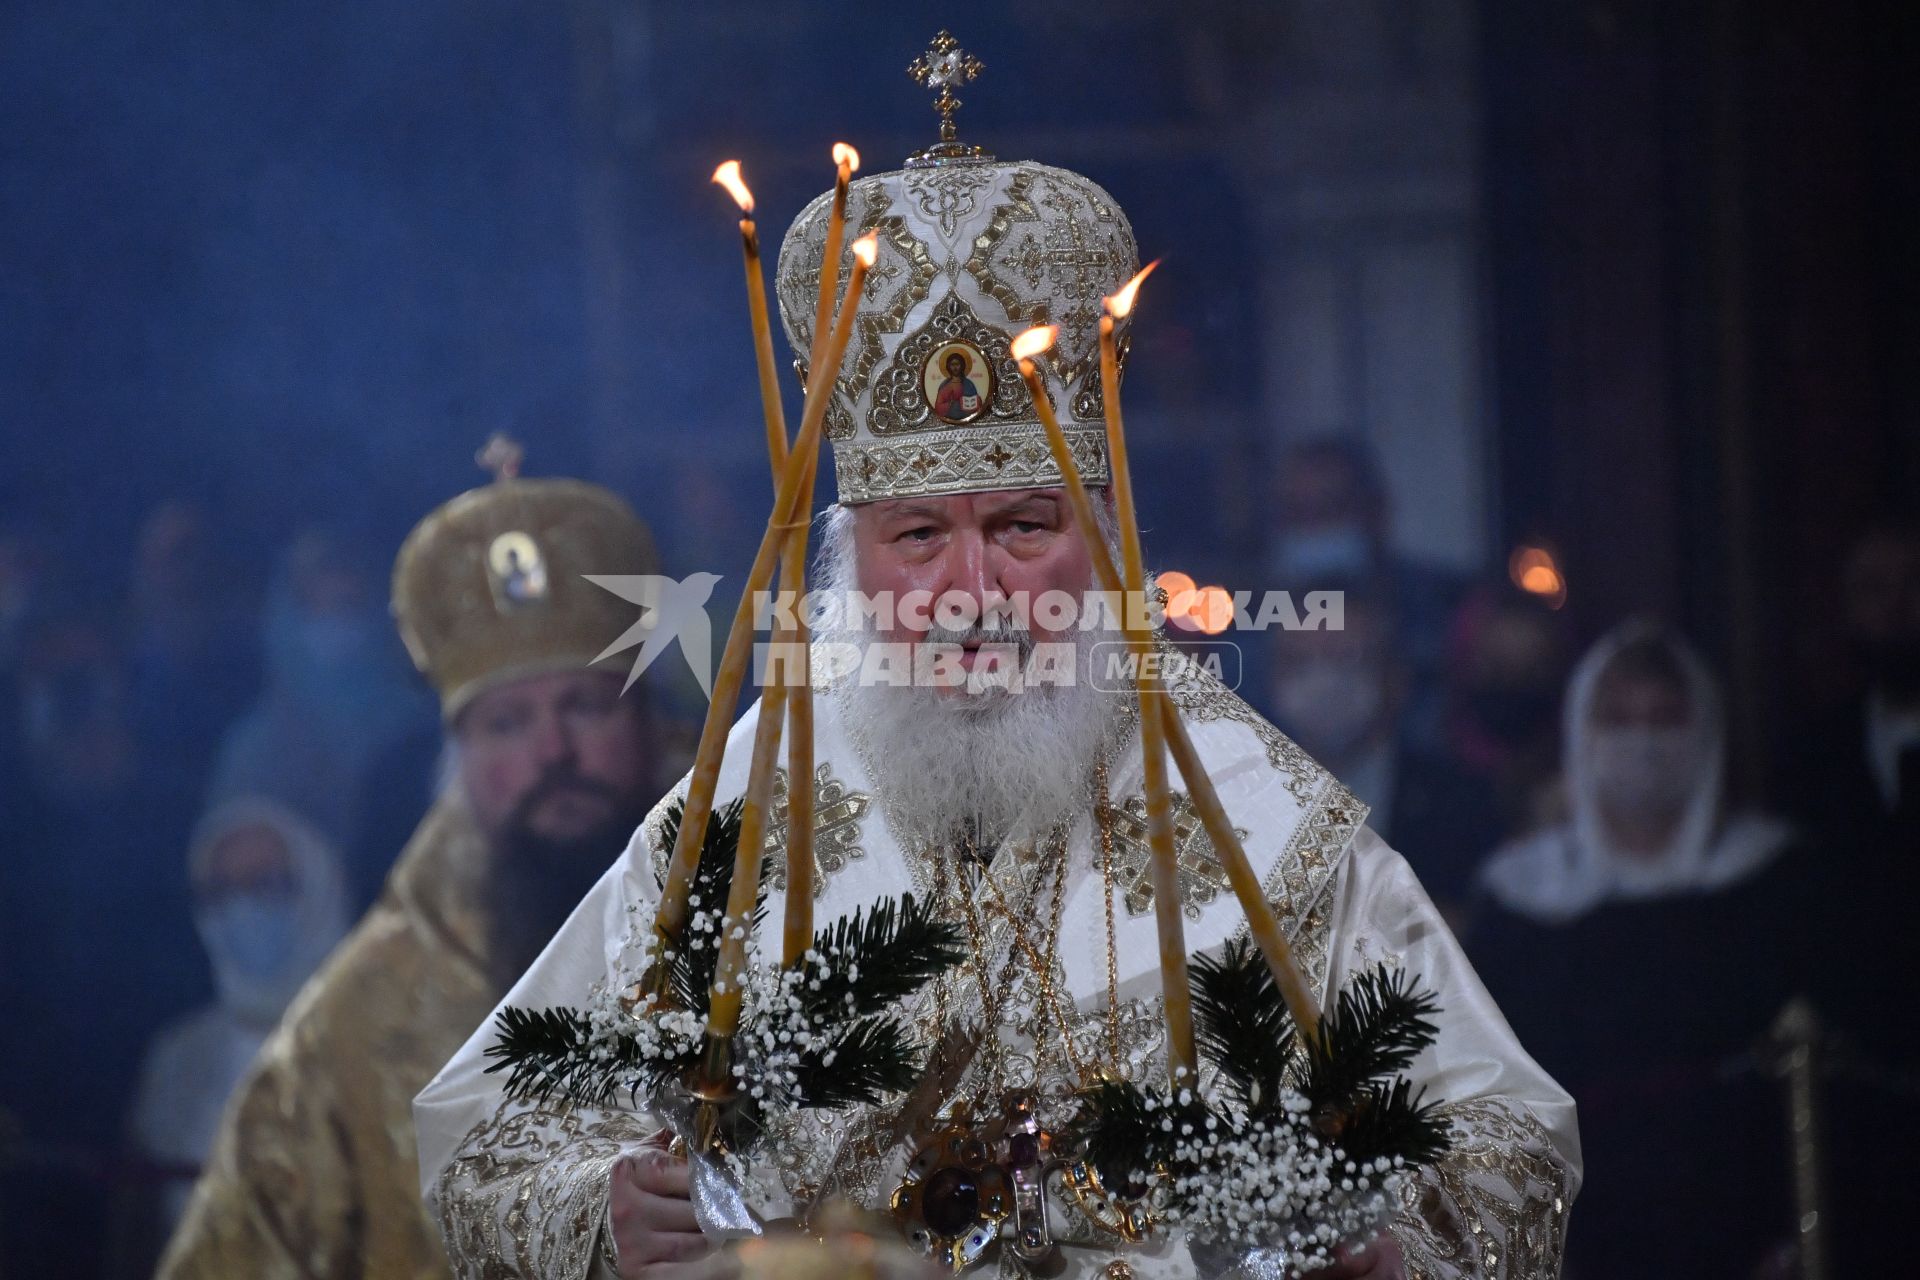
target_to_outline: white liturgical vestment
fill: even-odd
[[[1360,969],[1401,966],[1437,995],[1439,1036],[1408,1072],[1449,1121],[1450,1152],[1409,1180],[1391,1228],[1415,1277],[1554,1277],[1580,1168],[1573,1102],[1521,1048],[1405,861],[1364,824],[1365,811],[1348,790],[1235,695],[1202,672],[1187,672],[1173,685],[1176,703],[1310,982],[1325,1000]],[[1008,840],[988,867],[1008,910],[991,914],[974,895],[973,959],[907,1004],[924,1045],[985,1021],[976,969],[988,972],[1001,1052],[973,1052],[935,1086],[880,1105],[833,1113],[802,1111],[774,1126],[745,1186],[749,1204],[764,1220],[798,1217],[816,1196],[844,1196],[884,1213],[933,1108],[1015,1086],[1059,1099],[1078,1070],[1119,1068],[1141,1083],[1164,1080],[1157,939],[1147,862],[1141,751],[1132,722],[1118,728],[1073,825],[1038,841]],[[659,1126],[644,1113],[509,1101],[484,1052],[497,1036],[491,1021],[479,1029],[415,1102],[423,1187],[458,1276],[572,1279],[607,1274],[603,1247],[611,1169]],[[816,926],[909,891],[962,914],[950,860],[891,822],[857,738],[828,694],[816,703]],[[640,967],[665,864],[664,800],[504,1003],[525,1008],[584,1007],[600,990],[623,989]],[[1066,1276],[1178,1277],[1215,1274],[1175,1229],[1131,1245],[1062,1193],[1049,1196],[1050,1229],[1062,1243]],[[1184,795],[1175,796],[1187,948],[1195,954],[1217,950],[1245,929],[1244,915]],[[771,885],[761,936],[767,954],[778,955],[784,875],[784,775],[769,834]],[[722,802],[744,790],[757,707],[733,728],[717,794]],[[1017,919],[1056,961],[1049,975],[1015,954]],[[989,1248],[971,1274],[1025,1275],[1009,1249]]]

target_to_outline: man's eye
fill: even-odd
[[[1013,521],[1010,525],[1011,531],[1023,535],[1043,532],[1047,526],[1037,521]]]
[[[918,543],[930,542],[936,535],[936,531],[930,526],[920,526],[909,530],[901,535],[902,539]]]

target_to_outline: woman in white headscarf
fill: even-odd
[[[161,1029],[147,1050],[131,1125],[135,1149],[159,1176],[159,1241],[163,1241],[179,1218],[216,1131],[223,1106],[289,1002],[351,925],[349,899],[340,852],[315,824],[277,801],[253,794],[214,806],[194,831],[189,854],[197,928],[210,960],[216,983],[216,1001]]]
[[[1661,1275],[1745,1277],[1760,1257],[1793,1228],[1779,1086],[1753,1068],[1752,1052],[1783,1005],[1807,980],[1806,881],[1787,826],[1760,814],[1729,809],[1724,792],[1725,728],[1716,684],[1698,655],[1679,636],[1636,622],[1606,635],[1577,665],[1564,706],[1563,774],[1568,812],[1563,822],[1497,850],[1480,875],[1481,900],[1468,949],[1501,1008],[1538,1061],[1576,1097],[1588,1173],[1568,1240],[1569,1279],[1647,1274],[1647,1259],[1658,1258]]]
[[[1564,707],[1563,775],[1569,814],[1564,822],[1506,844],[1490,858],[1481,876],[1484,889],[1501,907],[1545,925],[1566,924],[1609,902],[1714,892],[1735,885],[1762,870],[1787,847],[1792,833],[1784,823],[1756,813],[1728,811],[1724,804],[1725,727],[1716,683],[1695,651],[1683,641],[1646,623],[1629,623],[1604,636],[1580,661],[1571,679]]]

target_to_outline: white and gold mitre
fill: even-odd
[[[1002,162],[954,139],[952,88],[981,69],[943,32],[909,71],[926,87],[938,87],[943,140],[909,158],[902,169],[857,179],[848,190],[846,245],[869,230],[878,233],[878,249],[826,417],[841,503],[1057,485],[1063,481],[1008,345],[1026,328],[1059,325],[1055,346],[1036,360],[1082,476],[1090,486],[1109,481],[1097,337],[1103,299],[1119,290],[1138,269],[1137,245],[1125,214],[1102,188],[1079,174],[1030,161]],[[793,222],[780,249],[777,276],[778,305],[786,333],[803,366],[811,347],[832,192],[812,201]],[[843,249],[838,271],[844,288],[853,257]],[[1127,320],[1115,334],[1126,351]]]

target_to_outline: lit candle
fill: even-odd
[[[1049,396],[1032,358],[1050,348],[1056,339],[1058,326],[1048,325],[1028,329],[1013,340],[1010,349],[1046,433],[1052,457],[1062,477],[1076,521],[1084,537],[1103,589],[1114,596],[1118,605],[1122,587],[1109,550],[1100,534],[1090,498],[1063,432],[1054,413]]]
[[[753,196],[741,177],[739,160],[728,160],[715,169],[712,181],[724,187],[738,204],[742,213],[739,225],[742,239],[748,302],[769,452],[777,481],[788,447],[784,415],[774,358],[756,224],[753,218]]]
[[[836,168],[836,178],[830,209],[817,293],[813,343],[809,355],[809,371],[819,363],[824,339],[830,325],[838,282],[838,269],[843,241],[850,179],[861,163],[858,152],[848,144],[836,142],[831,151]]]
[[[805,594],[805,569],[808,529],[802,526],[789,540],[782,569],[782,583],[793,591],[796,625],[785,638],[798,656],[789,697],[787,876],[783,928],[783,963],[789,967],[800,962],[812,941],[814,872],[813,713],[810,679],[809,633],[799,608]],[[838,277],[837,265],[844,233],[849,183],[861,160],[855,147],[837,142],[831,152],[837,170],[818,289],[810,366],[819,364]],[[815,472],[810,472],[803,486],[801,519],[811,513]]]
[[[1156,683],[1144,691],[1143,708],[1155,707],[1169,748],[1198,813],[1249,922],[1250,933],[1264,956],[1297,1025],[1311,1035],[1318,1024],[1318,1005],[1299,970],[1280,925],[1184,725],[1163,686]],[[1124,588],[1093,516],[1091,501],[1031,358],[1052,345],[1057,328],[1045,326],[1027,331],[1014,340],[1011,348],[1039,415],[1103,589],[1119,598]],[[1129,628],[1130,643],[1136,638]]]
[[[780,552],[797,521],[803,529],[802,490],[812,470],[835,377],[849,341],[866,275],[877,258],[877,238],[870,233],[853,244],[854,262],[845,304],[841,307],[821,362],[811,371],[800,428],[783,467],[773,511],[748,576],[712,686],[712,696],[697,750],[681,821],[656,916],[656,942],[679,934],[687,917],[689,895],[710,815],[734,703],[738,696],[750,657],[754,597],[767,588]],[[656,993],[664,988],[665,967],[656,965],[649,973],[648,987]]]
[[[1168,1036],[1168,1067],[1175,1085],[1191,1085],[1197,1081],[1189,979],[1173,829],[1171,796],[1167,781],[1164,718],[1156,712],[1158,687],[1152,669],[1144,662],[1138,666],[1144,782],[1150,857],[1149,863],[1159,941],[1163,994]],[[1150,265],[1106,302],[1107,313],[1099,321],[1103,395],[1113,488],[1121,537],[1124,585],[1131,601],[1140,601],[1144,591],[1144,570],[1118,396],[1118,373],[1113,321],[1129,311],[1140,282],[1154,267]],[[1137,655],[1141,651],[1131,626],[1128,635]]]

